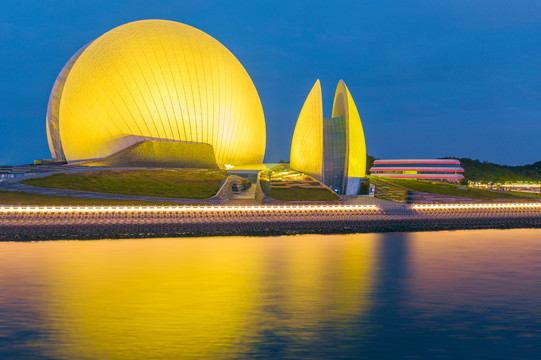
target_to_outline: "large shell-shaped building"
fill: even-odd
[[[246,70],[230,51],[215,39],[201,31],[185,24],[162,20],[144,20],[126,24],[111,30],[85,46],[74,55],[63,68],[55,83],[50,97],[47,114],[47,131],[50,150],[54,159],[70,162],[103,159],[145,141],[181,142],[185,144],[203,144],[212,147],[218,166],[262,163],[265,150],[266,136],[263,109],[256,89]]]
[[[350,93],[343,80],[339,81],[335,94],[331,119],[323,117],[321,86],[318,79],[309,94],[300,113],[293,136],[291,151],[291,169],[303,172],[319,180],[339,194],[344,194],[348,195],[359,194],[361,181],[366,172],[366,150],[364,134],[359,114]]]

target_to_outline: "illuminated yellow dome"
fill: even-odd
[[[261,163],[264,155],[266,138],[264,115],[257,91],[247,72],[231,52],[215,39],[201,31],[185,24],[162,20],[145,20],[126,24],[111,30],[84,47],[70,59],[56,80],[50,97],[47,115],[47,135],[53,159],[74,161],[103,158],[144,140],[175,141],[209,144],[213,146],[218,166]]]

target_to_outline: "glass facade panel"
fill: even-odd
[[[333,190],[342,195],[344,188],[344,178],[346,155],[347,138],[346,135],[346,119],[344,115],[336,118],[323,118],[323,144],[324,142],[323,151],[324,163],[323,170],[323,182]]]

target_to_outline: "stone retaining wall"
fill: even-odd
[[[394,186],[383,182],[375,180],[371,180],[371,183],[375,185],[374,197],[381,199],[398,203],[406,203],[408,198],[408,191],[399,187]]]
[[[488,201],[485,199],[477,199],[465,197],[453,196],[449,195],[428,193],[424,192],[412,191],[407,191],[407,196],[406,203],[412,204],[413,203],[483,203]]]
[[[236,175],[230,175],[225,179],[218,192],[218,193],[208,200],[220,202],[225,202],[231,198],[233,194],[233,185],[236,185],[240,192],[244,187],[249,186],[249,181],[246,179]]]
[[[44,212],[22,213],[14,211],[0,213],[0,240],[93,239],[104,238],[203,236],[252,235],[258,236],[306,233],[344,233],[465,229],[492,228],[541,227],[541,208],[485,209],[415,209],[409,205],[392,207],[383,207],[371,209],[359,209],[351,208],[314,210],[310,209],[279,207],[261,210],[246,208],[235,208],[231,210],[217,210],[187,209],[176,211],[136,211],[127,209],[122,211],[108,212],[91,211],[71,212]]]

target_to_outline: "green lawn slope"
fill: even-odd
[[[439,183],[421,180],[388,178],[382,177],[371,177],[372,180],[376,181],[381,181],[401,188],[407,190],[454,196],[488,200],[503,199],[513,201],[527,201],[529,194],[525,193],[515,193],[491,191],[471,188],[443,183]]]
[[[33,186],[95,192],[127,195],[160,197],[169,198],[202,199],[210,198],[216,194],[221,183],[227,176],[219,171],[196,171],[192,172],[180,171],[152,170],[103,170],[99,171],[76,173],[58,173],[47,177],[24,180],[20,183]]]
[[[167,141],[149,141],[140,142],[100,160],[90,161],[83,163],[79,165],[96,166],[131,167],[185,168],[206,169],[220,169],[216,163],[214,150],[212,145],[200,143],[190,143]]]
[[[26,193],[22,192],[0,191],[0,205],[15,205],[50,206],[113,206],[117,205],[122,206],[176,206],[193,205],[191,204],[183,204],[167,201],[150,201],[128,200],[104,199],[86,198],[48,195]],[[198,206],[204,205],[206,204],[192,204]]]

